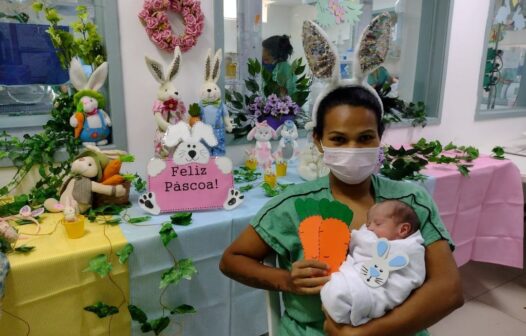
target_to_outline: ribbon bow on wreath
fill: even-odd
[[[176,46],[180,47],[181,51],[185,52],[192,48],[196,43],[204,28],[204,15],[202,12],[199,1],[195,0],[146,0],[138,16],[142,24],[145,28],[150,40],[160,48],[168,52],[173,52]],[[183,18],[185,28],[184,33],[178,36],[173,33],[172,27],[168,19],[167,11],[170,10],[179,13]]]

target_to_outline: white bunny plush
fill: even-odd
[[[274,158],[280,158],[284,160],[290,160],[295,157],[298,153],[298,143],[296,139],[299,137],[297,127],[292,120],[288,120],[276,130],[277,134],[281,136],[278,148],[274,154]]]
[[[222,50],[218,49],[213,57],[212,52],[209,48],[205,64],[205,81],[200,90],[200,101],[199,105],[201,110],[201,120],[212,127],[218,143],[215,147],[210,148],[211,156],[221,156],[225,155],[225,130],[230,133],[233,128],[232,122],[227,109],[221,98],[221,91],[217,84],[220,74],[222,55]]]
[[[273,159],[271,149],[271,145],[270,140],[276,138],[277,134],[275,130],[265,121],[260,123],[256,123],[256,126],[251,130],[247,136],[247,139],[250,141],[256,138],[256,144],[253,150],[252,154],[256,159],[261,167],[265,170],[270,169],[272,165]]]
[[[300,152],[299,157],[298,172],[301,178],[308,181],[312,181],[329,174],[330,170],[323,162],[323,156],[316,147],[314,143],[309,142],[306,148],[305,148]]]
[[[154,103],[153,110],[157,126],[154,141],[155,156],[159,157],[167,157],[169,153],[166,148],[162,148],[162,139],[169,125],[174,125],[180,121],[187,121],[189,118],[184,103],[180,98],[179,91],[172,82],[177,75],[181,66],[181,52],[179,47],[175,47],[173,59],[168,68],[166,75],[164,75],[163,68],[160,63],[145,56],[145,62],[153,77],[160,85],[157,91],[157,99]]]
[[[102,63],[91,75],[88,80],[83,70],[81,63],[77,58],[72,58],[69,71],[71,83],[78,92],[74,96],[74,101],[76,108],[76,112],[69,120],[71,126],[75,128],[75,137],[80,139],[84,145],[104,145],[108,143],[107,139],[110,134],[111,120],[107,113],[102,109],[105,107],[105,98],[97,91],[103,86],[108,74],[108,66],[106,62]]]

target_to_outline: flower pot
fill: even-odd
[[[247,159],[245,162],[245,167],[248,169],[253,171],[257,169],[258,161],[254,159]]]
[[[286,176],[287,170],[287,162],[279,162],[281,163],[276,163],[276,176],[281,177]]]
[[[277,183],[277,178],[275,174],[273,173],[265,173],[264,176],[264,182],[271,186],[269,187],[275,188],[275,187]]]
[[[81,238],[84,234],[84,229],[85,217],[82,215],[78,215],[77,219],[75,221],[71,221],[63,220],[63,224],[66,230],[66,231],[68,238],[73,239]]]
[[[294,115],[284,115],[279,117],[275,117],[271,115],[265,115],[258,118],[259,123],[265,120],[266,120],[269,126],[270,126],[275,130],[276,130],[287,120],[294,120]]]

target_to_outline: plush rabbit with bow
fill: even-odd
[[[76,108],[76,112],[69,120],[71,126],[75,128],[75,137],[80,139],[84,144],[89,144],[104,145],[108,143],[107,139],[110,134],[111,120],[108,114],[103,110],[105,106],[105,98],[98,91],[104,85],[108,72],[108,66],[106,62],[102,63],[98,68],[94,70],[88,80],[80,62],[77,58],[72,58],[69,72],[70,80],[75,89],[78,91],[74,96],[74,101]]]
[[[222,56],[222,50],[219,48],[213,56],[212,51],[208,49],[208,54],[205,63],[205,81],[201,87],[200,92],[200,100],[199,104],[201,111],[201,120],[212,127],[218,143],[215,147],[210,147],[211,156],[221,156],[225,155],[225,131],[231,133],[233,128],[232,122],[227,109],[221,98],[221,91],[217,83],[220,75]]]
[[[298,144],[297,140],[299,136],[297,127],[292,120],[288,120],[276,130],[277,134],[281,136],[277,149],[273,156],[277,159],[280,159],[288,161],[295,157],[298,153]]]
[[[272,165],[273,160],[271,144],[270,140],[276,138],[277,134],[275,130],[265,121],[260,123],[256,123],[256,126],[249,132],[246,139],[250,141],[256,138],[256,144],[251,156],[255,157],[261,167],[265,170],[270,169]]]
[[[154,78],[160,85],[157,91],[157,99],[154,103],[153,107],[153,111],[157,127],[154,139],[154,148],[156,157],[167,157],[169,153],[167,149],[162,146],[162,139],[169,125],[174,125],[180,121],[187,121],[189,118],[183,101],[181,100],[179,91],[172,82],[178,74],[181,67],[181,52],[178,46],[174,49],[173,59],[168,68],[166,75],[164,74],[162,65],[158,62],[145,56],[145,61],[148,68]]]

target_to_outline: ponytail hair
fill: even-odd
[[[262,43],[263,48],[267,49],[271,56],[278,62],[282,62],[287,61],[290,56],[291,56],[293,52],[293,48],[290,42],[290,37],[287,35],[274,35],[264,40]]]

